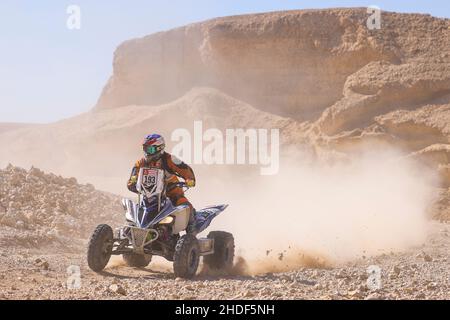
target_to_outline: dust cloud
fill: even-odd
[[[259,176],[259,166],[226,165],[220,166],[192,165],[197,177],[197,187],[186,194],[197,209],[214,204],[228,203],[230,207],[216,219],[208,230],[222,230],[234,233],[238,258],[237,272],[249,274],[290,270],[303,266],[326,267],[360,258],[392,251],[400,251],[422,244],[427,235],[428,221],[426,212],[432,202],[434,175],[416,162],[405,160],[402,153],[384,148],[376,149],[372,146],[358,156],[329,166],[311,159],[309,155],[282,153],[279,173],[272,176]],[[82,182],[89,182],[101,189],[135,198],[126,189],[125,184],[134,161],[140,156],[139,138],[155,124],[149,122],[141,125],[131,132],[118,131],[114,135],[96,136],[95,142],[80,155],[78,147],[65,152],[71,160],[58,170],[54,163],[47,169],[67,176],[74,175]],[[43,157],[30,155],[27,159],[40,167]],[[167,125],[165,116],[157,119],[160,126]],[[161,133],[170,137],[168,128]],[[94,121],[91,114],[85,117]],[[113,212],[119,216],[124,212]],[[83,161],[88,156],[90,161]]]
[[[194,205],[206,198],[216,203],[230,203],[229,208],[215,220],[209,230],[221,229],[232,232],[235,238],[237,253],[236,273],[247,274],[287,271],[303,266],[324,268],[356,259],[380,254],[401,251],[422,244],[426,237],[428,226],[427,208],[432,200],[432,185],[435,181],[433,174],[417,163],[404,159],[395,150],[366,150],[361,156],[350,161],[332,165],[323,165],[289,161],[290,157],[283,157],[279,174],[272,176],[262,176],[250,173],[240,175],[201,174],[199,188],[194,194],[203,194],[202,198],[194,198]]]

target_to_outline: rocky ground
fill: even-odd
[[[98,191],[90,184],[79,184],[75,178],[64,178],[51,173],[45,173],[37,168],[25,169],[11,165],[0,171],[0,225],[3,231],[0,236],[0,245],[5,246],[15,245],[32,246],[40,246],[50,243],[70,246],[74,239],[85,239],[89,236],[93,227],[102,222],[107,223],[119,222],[121,217],[112,213],[123,211],[120,202],[120,197],[104,192]]]
[[[99,274],[92,272],[86,264],[86,246],[89,235],[98,223],[106,223],[118,227],[122,222],[121,208],[118,196],[95,190],[91,185],[78,184],[75,178],[67,178],[45,173],[35,168],[27,170],[9,165],[5,170],[0,170],[0,191],[1,195],[0,228],[0,299],[450,299],[450,224],[433,221],[429,237],[423,246],[401,253],[393,253],[359,260],[343,265],[320,267],[300,267],[288,272],[248,275],[244,257],[237,257],[233,275],[223,276],[211,275],[201,267],[197,276],[192,280],[175,279],[171,264],[157,256],[148,267],[140,269],[127,267],[120,256],[114,256],[105,270]],[[380,268],[379,278],[375,275],[369,277],[367,268],[374,265]],[[442,210],[449,207],[443,202],[439,202],[437,209]],[[283,254],[272,252],[279,259],[283,259]],[[96,214],[92,214],[94,207]]]
[[[359,260],[348,264],[325,269],[304,267],[294,271],[288,272],[250,276],[239,275],[231,276],[213,276],[200,273],[192,280],[174,279],[170,265],[160,260],[153,261],[147,268],[139,269],[125,266],[120,257],[113,259],[103,273],[97,274],[89,270],[86,263],[83,243],[74,253],[53,247],[34,249],[3,247],[0,256],[0,299],[450,299],[450,225],[435,222],[430,236],[424,246],[399,254],[388,254]],[[369,275],[367,268],[372,265],[380,266],[381,272],[381,286],[377,290],[368,279]],[[70,288],[71,279],[77,276],[76,268],[70,265],[80,266],[80,288]]]

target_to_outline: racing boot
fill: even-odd
[[[186,229],[186,233],[189,234],[191,234],[195,236],[197,233],[195,221],[195,210],[191,205],[190,215],[188,225]]]

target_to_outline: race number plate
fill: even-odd
[[[143,169],[142,178],[142,185],[147,189],[152,190],[157,182],[158,174],[158,170],[156,169],[149,168],[145,168]]]
[[[157,193],[161,193],[164,188],[164,173],[163,169],[146,167],[147,168],[140,168],[139,175],[136,187],[139,192],[145,192],[146,196],[150,196]]]

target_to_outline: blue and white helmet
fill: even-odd
[[[159,159],[163,153],[165,148],[165,143],[164,139],[161,135],[157,134],[148,134],[144,139],[143,143],[142,143],[145,159],[149,161],[155,161]]]

